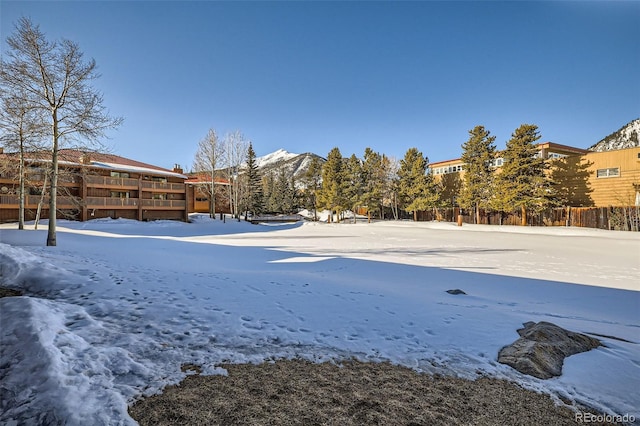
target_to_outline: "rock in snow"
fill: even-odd
[[[582,334],[568,331],[552,323],[542,321],[538,323],[532,322],[524,323],[524,328],[516,330],[521,337],[513,343],[501,349],[498,356],[498,362],[508,365],[522,373],[542,379],[546,379],[562,375],[562,368],[565,357],[590,350],[601,346],[601,341]]]

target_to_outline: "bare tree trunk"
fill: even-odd
[[[211,182],[210,193],[209,208],[210,218],[215,219],[215,185],[214,181],[215,177],[214,174],[214,170],[212,170],[211,175]]]
[[[24,146],[21,142],[20,150],[19,171],[19,223],[18,227],[21,231],[24,229],[25,213],[25,187],[24,164]]]
[[[525,206],[523,205],[522,204],[521,210],[522,216],[521,220],[521,224],[522,226],[526,226],[527,224],[527,211]]]
[[[399,219],[398,208],[397,197],[395,193],[394,193],[393,197],[392,210],[393,208],[394,219],[397,220]]]
[[[49,214],[48,233],[46,246],[57,246],[56,230],[57,200],[58,163],[58,124],[57,111],[54,109],[52,113],[53,139],[51,176],[50,187]]]
[[[41,191],[41,195],[40,200],[38,204],[35,220],[34,227],[37,231],[43,205],[44,203],[44,198],[46,194],[47,181],[49,172],[45,172],[42,190]]]

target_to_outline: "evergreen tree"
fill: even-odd
[[[383,156],[369,148],[365,148],[364,159],[362,168],[364,177],[364,191],[362,201],[369,212],[369,216],[372,211],[379,210],[379,217],[382,217],[383,201],[383,195],[385,186],[386,172],[383,160]]]
[[[263,203],[265,212],[271,213],[275,213],[278,208],[278,203],[276,195],[275,186],[275,178],[272,171],[268,175],[263,178]]]
[[[496,148],[494,144],[495,136],[490,136],[490,132],[482,126],[475,126],[469,133],[469,140],[462,145],[463,152],[461,158],[464,164],[465,171],[464,178],[464,184],[458,198],[459,205],[464,208],[473,208],[475,213],[475,223],[479,223],[480,219],[480,208],[489,208],[489,204],[492,194],[491,186],[492,188],[493,173],[494,169],[492,165],[495,155]]]
[[[327,159],[322,169],[322,186],[318,194],[318,202],[321,207],[330,210],[329,222],[332,220],[333,211],[336,211],[338,218],[340,213],[343,208],[345,202],[344,195],[343,168],[343,159],[339,148],[335,147],[328,154]]]
[[[322,165],[318,157],[313,156],[309,167],[305,173],[302,180],[304,200],[304,207],[314,212],[314,220],[317,220],[317,195],[321,187],[322,177]]]
[[[294,202],[295,204],[294,188],[291,181],[287,176],[285,168],[280,168],[275,183],[275,187],[276,197],[279,199],[277,213],[290,213],[295,209]]]
[[[413,212],[414,220],[417,220],[417,212],[437,205],[438,201],[438,193],[436,189],[436,185],[431,171],[427,171],[428,159],[416,148],[410,148],[406,153],[404,158],[400,162],[400,167],[398,171],[399,181],[399,195],[402,201],[403,209],[407,212]]]
[[[363,199],[363,192],[365,183],[363,179],[363,169],[361,160],[354,154],[345,162],[344,175],[344,182],[346,206],[351,209],[354,215],[354,223],[355,221],[355,216],[357,213],[358,207],[362,205]]]
[[[549,206],[553,199],[553,191],[550,180],[545,173],[548,167],[544,159],[539,156],[539,151],[535,142],[540,139],[537,126],[528,124],[523,124],[513,133],[511,138],[506,145],[506,149],[503,153],[504,165],[496,177],[494,196],[491,202],[493,208],[502,212],[508,212],[520,208],[522,213],[522,225],[527,225],[527,211],[539,212]]]
[[[247,212],[251,212],[255,215],[262,213],[263,209],[262,179],[260,175],[256,161],[256,155],[251,143],[250,141],[247,152],[246,181],[245,207]]]

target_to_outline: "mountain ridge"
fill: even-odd
[[[591,151],[599,152],[622,149],[640,146],[639,135],[640,137],[640,118],[637,118],[626,124],[616,131],[607,136],[587,149]]]
[[[256,158],[256,162],[258,169],[262,176],[266,176],[271,173],[279,173],[281,169],[284,169],[285,175],[290,179],[292,178],[298,182],[304,175],[308,169],[314,157],[319,159],[322,164],[326,161],[322,156],[309,152],[299,154],[291,153],[283,149],[280,149],[272,153]]]

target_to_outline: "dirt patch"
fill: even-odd
[[[7,288],[3,287],[0,287],[0,298],[7,297],[21,296],[22,294],[20,291]]]
[[[317,364],[299,360],[284,360],[260,365],[222,365],[228,372],[228,376],[189,376],[178,385],[166,387],[163,393],[140,401],[130,407],[130,415],[142,425],[390,425],[495,425],[499,424],[522,425],[542,424],[549,425],[577,425],[574,412],[565,407],[556,406],[549,396],[526,390],[510,382],[488,378],[471,381],[457,378],[419,374],[410,369],[385,363],[346,362],[339,366],[329,363]]]

